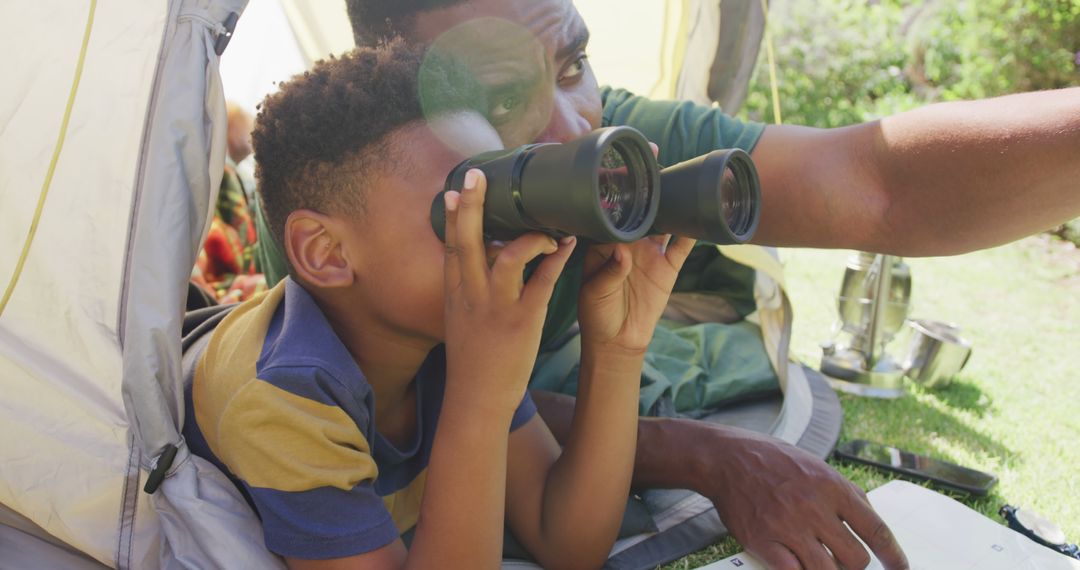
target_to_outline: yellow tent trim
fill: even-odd
[[[71,114],[81,78],[96,10],[97,0],[91,0],[84,34],[72,84],[58,137],[42,187],[28,234],[9,283],[0,302],[0,315],[1,317],[12,295],[20,277],[36,233],[62,148],[65,140]]]

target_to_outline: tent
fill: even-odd
[[[0,5],[0,45],[11,55],[0,100],[0,336],[0,561],[3,567],[144,568],[282,567],[281,561],[264,550],[259,522],[231,483],[211,465],[189,453],[179,433],[183,412],[180,331],[188,276],[207,228],[225,157],[225,94],[242,93],[222,82],[218,66],[247,0],[83,1],[42,0]],[[832,391],[786,359],[786,340],[782,333],[774,357],[787,372],[784,396],[726,411],[721,419],[749,425],[825,455],[836,440],[840,411]],[[676,557],[724,531],[706,501],[684,492],[656,504],[681,543],[660,548],[659,557]],[[340,17],[313,14],[312,8],[336,3],[254,0],[252,15],[264,9],[284,17],[302,65],[335,36],[325,25],[340,27]],[[790,332],[790,307],[782,293],[778,263],[759,273],[759,309],[780,333]],[[694,52],[682,45],[680,73],[667,76],[667,86],[682,76],[710,78],[694,87],[712,94],[717,43]],[[639,537],[622,552],[652,548],[650,537]],[[745,78],[746,67],[737,65],[723,73]],[[681,15],[669,18],[672,27],[690,20]],[[685,11],[698,3],[667,2]],[[241,25],[234,53],[243,53]],[[640,556],[619,567],[642,566]],[[589,2],[580,2],[588,18]]]

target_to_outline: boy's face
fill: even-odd
[[[349,225],[352,231],[343,238],[350,250],[358,253],[358,302],[367,307],[382,325],[399,334],[427,342],[442,342],[444,305],[444,246],[431,227],[430,210],[433,199],[443,188],[447,174],[464,159],[477,153],[504,148],[498,135],[484,118],[477,113],[461,112],[437,117],[426,123],[415,123],[390,134],[386,143],[392,146],[394,167],[372,169],[378,172],[376,180],[366,180],[365,211],[356,222]]]
[[[601,101],[596,80],[585,56],[589,31],[571,0],[468,0],[463,3],[418,14],[415,23],[416,40],[445,49],[467,64],[489,91],[490,107],[486,114],[508,148],[535,142],[568,142],[601,126]]]

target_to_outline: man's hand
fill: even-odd
[[[723,522],[746,550],[774,569],[835,568],[837,563],[849,570],[864,568],[870,561],[869,555],[852,533],[858,535],[871,549],[886,569],[907,569],[908,562],[888,527],[873,510],[863,491],[815,456],[782,441],[738,429],[738,433],[716,434],[721,442],[701,463],[702,469],[718,475],[697,490],[712,500]],[[714,426],[719,432],[733,429]]]

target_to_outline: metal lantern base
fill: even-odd
[[[899,398],[905,394],[904,369],[887,355],[883,355],[871,370],[865,370],[863,366],[864,358],[862,354],[848,349],[831,350],[831,347],[826,347],[821,364],[821,371],[833,389],[860,396],[887,399]]]

